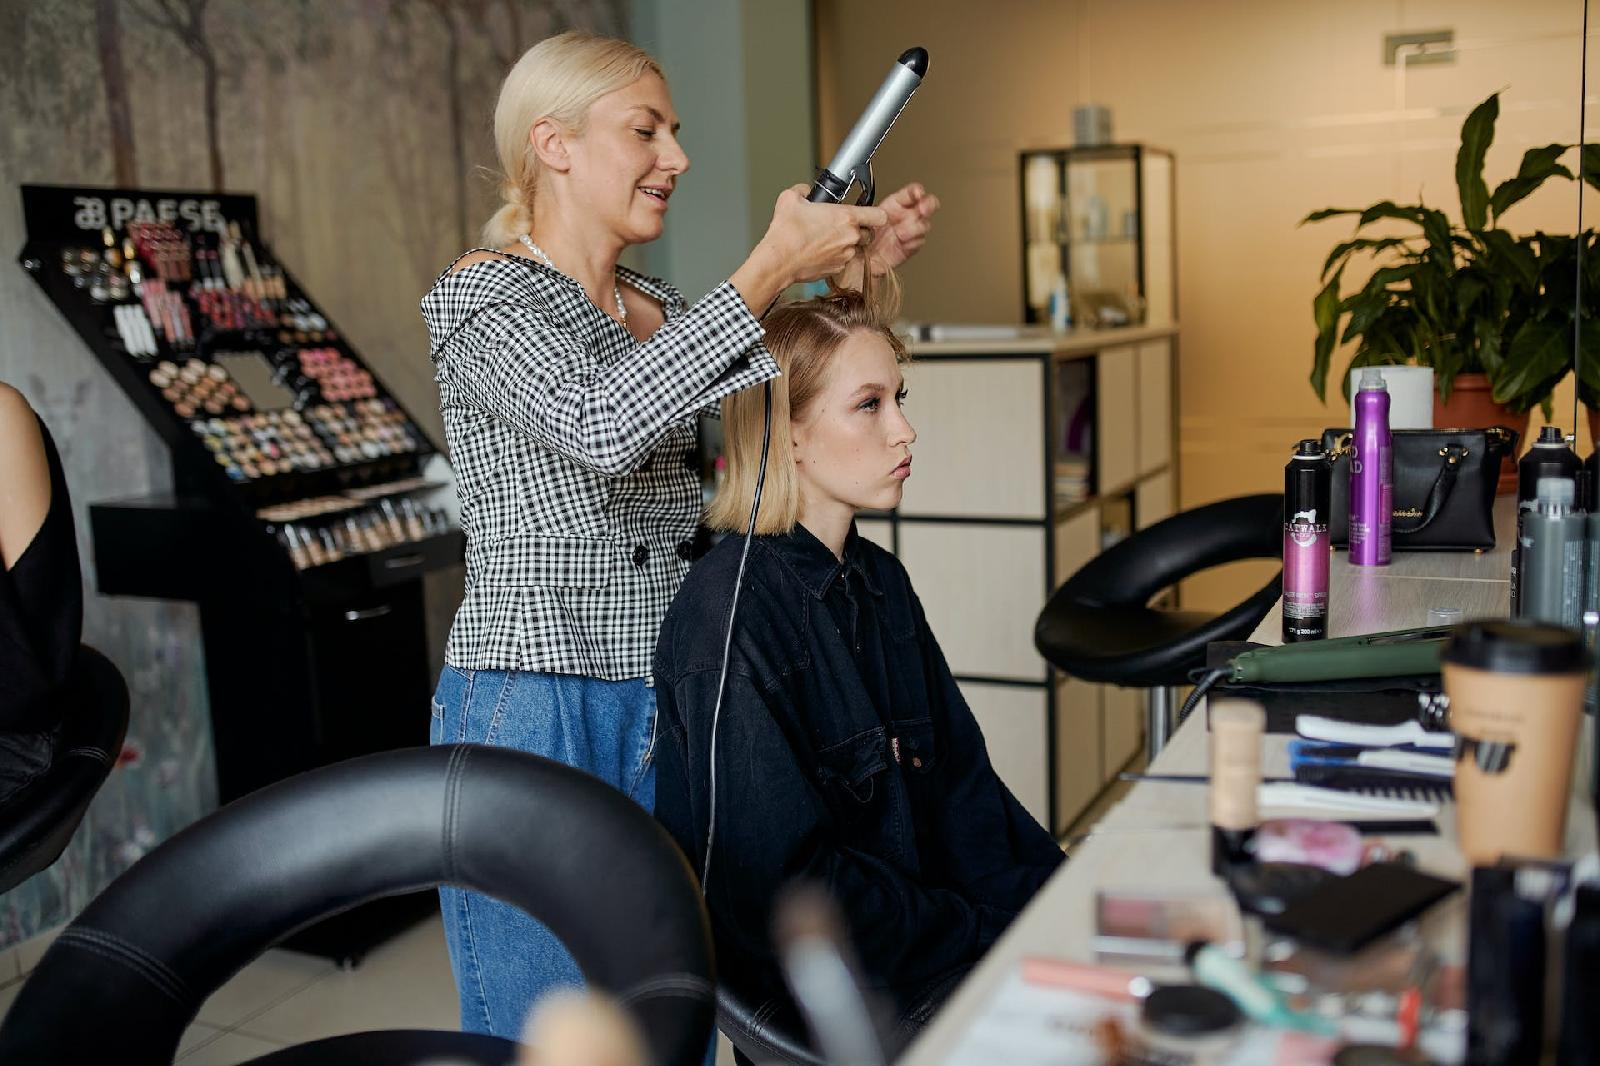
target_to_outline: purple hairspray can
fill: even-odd
[[[1331,466],[1317,439],[1301,440],[1285,472],[1285,505],[1283,537],[1283,583],[1282,638],[1285,643],[1321,639],[1327,636],[1330,550],[1329,517],[1331,494]]]
[[[1369,367],[1363,371],[1355,401],[1355,424],[1351,451],[1349,501],[1349,560],[1352,565],[1379,566],[1390,563],[1393,477],[1392,437],[1389,418],[1390,400],[1385,381],[1377,368]]]

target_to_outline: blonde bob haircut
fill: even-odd
[[[578,31],[570,31],[544,39],[524,53],[511,70],[502,85],[494,115],[494,134],[500,169],[500,193],[503,203],[481,231],[485,247],[504,247],[532,228],[532,204],[543,169],[529,139],[533,126],[548,117],[572,134],[581,135],[585,129],[591,105],[599,98],[628,85],[648,72],[665,78],[657,60],[629,42]]]
[[[755,525],[759,535],[789,533],[798,521],[802,495],[792,449],[792,424],[805,418],[807,410],[824,387],[833,357],[851,335],[864,332],[883,338],[900,364],[910,361],[904,344],[889,326],[899,291],[892,274],[874,280],[886,290],[887,300],[876,304],[870,295],[851,289],[835,289],[824,296],[778,306],[764,317],[765,343],[782,372],[772,382],[772,422],[766,475]],[[763,385],[741,390],[721,402],[726,476],[707,510],[705,522],[714,531],[746,532],[761,455],[764,419]]]

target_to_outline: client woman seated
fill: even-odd
[[[774,899],[790,881],[820,883],[842,910],[868,983],[892,1000],[903,1026],[920,1026],[1063,860],[1059,846],[1001,783],[899,560],[855,531],[856,512],[893,508],[900,500],[916,434],[902,413],[904,347],[860,294],[846,291],[778,308],[765,317],[766,344],[784,373],[772,383],[772,426],[767,475],[744,579],[719,719],[713,723],[729,606],[744,544],[743,535],[726,536],[689,574],[666,616],[654,662],[658,716],[656,816],[702,872],[722,976],[754,1004],[785,995],[770,932]],[[763,397],[759,387],[730,396],[722,407],[729,475],[707,514],[711,527],[742,535],[748,521],[762,441]]]

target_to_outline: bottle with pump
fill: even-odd
[[[1520,617],[1575,629],[1581,625],[1584,596],[1584,562],[1587,516],[1573,509],[1576,486],[1574,480],[1560,477],[1545,477],[1538,480],[1535,507],[1520,521],[1521,573]]]
[[[1512,617],[1521,617],[1522,569],[1522,545],[1524,530],[1524,517],[1535,509],[1539,480],[1550,477],[1572,480],[1581,486],[1584,471],[1581,463],[1566,442],[1560,428],[1547,425],[1541,429],[1539,436],[1518,465],[1517,527],[1510,567],[1510,613]],[[1573,509],[1584,509],[1588,492],[1576,491]]]
[[[1349,561],[1353,566],[1387,566],[1391,558],[1393,472],[1392,435],[1390,427],[1390,399],[1385,381],[1377,367],[1363,369],[1355,402],[1355,422],[1351,452],[1349,504]]]
[[[1282,640],[1287,643],[1325,638],[1328,632],[1330,540],[1328,525],[1331,495],[1331,466],[1317,439],[1301,440],[1285,472],[1285,501],[1283,543],[1283,583]]]

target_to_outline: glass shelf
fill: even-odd
[[[1065,282],[1071,326],[1092,327],[1171,323],[1175,318],[1175,243],[1172,153],[1138,144],[1088,148],[1030,150],[1019,154],[1022,211],[1024,320],[1030,324],[1052,322],[1052,296]]]

